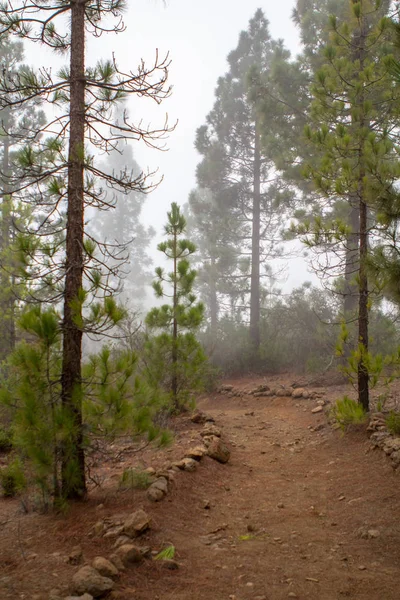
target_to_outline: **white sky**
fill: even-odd
[[[295,0],[128,0],[128,10],[125,16],[126,31],[118,35],[108,34],[97,40],[88,40],[87,59],[88,65],[95,63],[98,58],[110,58],[113,52],[121,69],[134,70],[142,57],[149,66],[154,60],[156,48],[162,56],[168,52],[172,62],[169,74],[169,83],[173,86],[172,95],[160,107],[141,99],[131,104],[131,117],[136,121],[143,120],[155,126],[162,125],[167,112],[170,124],[178,120],[178,125],[167,141],[168,152],[149,150],[142,143],[133,144],[134,155],[141,168],[159,169],[159,174],[165,178],[158,188],[148,196],[144,216],[145,221],[152,224],[159,232],[166,219],[166,212],[173,200],[183,205],[195,183],[195,171],[199,158],[194,148],[195,131],[203,123],[214,102],[214,92],[218,78],[227,71],[226,56],[236,47],[241,29],[246,29],[257,8],[262,8],[270,24],[270,30],[273,38],[283,38],[287,47],[295,54],[299,49],[297,32],[291,20]],[[36,66],[55,64],[52,54],[35,46],[32,52],[27,52],[26,62],[35,61]],[[290,268],[290,287],[310,278],[306,271],[304,261],[296,262],[296,268]]]

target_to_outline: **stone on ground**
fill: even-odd
[[[207,451],[208,455],[213,459],[221,463],[227,463],[230,458],[230,452],[227,446],[223,443],[221,439],[217,438],[214,438],[209,446]]]
[[[115,554],[119,557],[125,567],[131,564],[139,563],[143,561],[143,554],[139,548],[132,544],[124,544],[117,549]]]
[[[75,573],[72,579],[72,585],[74,593],[81,595],[86,593],[91,595],[95,598],[100,598],[104,596],[112,590],[114,586],[114,582],[110,578],[102,576],[99,572],[92,567],[88,566],[84,566]]]
[[[129,516],[126,520],[124,524],[124,534],[132,538],[137,537],[143,533],[150,528],[150,523],[151,519],[146,512],[140,509]]]
[[[117,577],[119,573],[117,568],[110,561],[103,557],[95,557],[92,564],[93,568],[97,570],[102,576],[112,578],[110,579]]]

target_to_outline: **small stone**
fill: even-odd
[[[97,572],[93,567],[85,566],[75,573],[72,579],[73,591],[78,594],[82,595],[86,593],[91,594],[95,599],[105,595],[113,589],[114,583],[110,578],[104,577]]]
[[[155,502],[162,500],[168,491],[168,480],[164,477],[160,477],[149,487],[147,491],[147,495],[149,499]]]
[[[121,546],[116,550],[116,555],[120,558],[124,566],[131,564],[139,563],[143,561],[143,556],[139,548],[131,544],[125,544]]]
[[[323,408],[322,406],[319,406],[315,407],[315,408],[311,410],[311,413],[315,414],[323,412]]]
[[[164,477],[161,476],[153,483],[151,487],[158,489],[159,489],[165,493],[166,495],[168,491],[168,480]]]
[[[285,507],[284,503],[283,502],[279,502],[281,503],[278,503],[277,507],[281,509]]]
[[[92,532],[93,530],[94,535],[99,536],[101,536],[104,532],[105,527],[103,521],[98,521],[93,527]]]
[[[93,600],[93,596],[90,594],[86,593],[80,596],[69,596],[64,599],[65,600]]]
[[[155,475],[156,471],[153,467],[148,467],[143,471],[146,473],[151,476]]]
[[[186,454],[186,458],[192,459],[196,461],[200,461],[203,457],[206,454],[207,450],[204,446],[196,446],[188,451]]]
[[[73,548],[68,557],[68,561],[67,562],[72,565],[78,565],[82,563],[83,561],[83,554],[81,546],[77,546]]]
[[[212,424],[206,423],[203,429],[200,433],[201,437],[206,437],[210,436],[221,437],[222,432],[221,431],[218,427]]]
[[[137,537],[146,531],[150,528],[150,523],[151,519],[146,512],[140,509],[132,514],[124,523],[123,528],[124,534],[128,536],[133,538]]]
[[[380,531],[375,529],[371,529],[369,530],[368,531],[368,538],[370,539],[374,539],[379,537],[380,535]]]
[[[112,563],[118,570],[119,571],[124,571],[125,569],[125,567],[121,559],[118,555],[114,553],[115,554],[110,555],[109,559]]]
[[[297,594],[293,592],[289,592],[288,597],[291,598],[298,598]]]
[[[207,420],[207,418],[205,414],[200,411],[196,411],[191,417],[191,421],[194,423],[198,424],[202,424],[206,422]]]
[[[177,465],[180,469],[188,472],[192,472],[196,470],[197,466],[197,461],[192,458],[185,458],[180,461]]]
[[[359,564],[358,569],[363,571],[367,569],[366,566],[362,565],[360,565]]]
[[[92,565],[94,569],[96,569],[102,576],[111,578],[112,579],[118,576],[119,572],[115,565],[105,558],[101,556],[94,558]]]
[[[227,446],[218,438],[214,438],[209,447],[207,452],[210,457],[215,460],[223,464],[228,462],[230,458],[230,452]]]
[[[303,388],[297,388],[293,390],[292,394],[291,394],[293,398],[303,398],[303,393],[307,391]]]
[[[107,539],[112,538],[116,538],[123,534],[124,529],[123,525],[118,525],[120,526],[114,526],[107,530],[103,537]]]
[[[117,548],[122,545],[131,543],[131,538],[125,535],[118,537],[113,545],[113,548]]]

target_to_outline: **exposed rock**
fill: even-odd
[[[400,466],[400,451],[395,451],[391,454],[390,458],[391,458],[393,468],[398,468],[396,467]]]
[[[230,452],[227,446],[218,438],[214,438],[207,450],[208,456],[221,463],[227,463],[230,458]]]
[[[304,388],[300,387],[299,388],[295,388],[292,392],[292,394],[291,394],[293,398],[304,398],[303,394],[307,391]]]
[[[323,408],[322,406],[319,406],[315,407],[315,408],[311,410],[311,413],[315,414],[323,412]]]
[[[144,472],[149,474],[151,476],[155,475],[156,471],[153,467],[147,467],[144,471]]]
[[[115,554],[119,557],[122,562],[124,566],[128,566],[130,564],[134,564],[139,563],[143,561],[143,555],[138,547],[131,544],[124,544],[117,549]]]
[[[160,501],[161,500],[165,497],[165,493],[161,490],[152,486],[150,486],[147,491],[147,496],[151,501],[156,502]]]
[[[164,477],[160,477],[147,489],[147,495],[149,499],[156,502],[161,500],[168,492],[168,480]]]
[[[302,396],[304,399],[308,399],[310,397],[310,393],[306,390],[304,391],[303,392]]]
[[[182,459],[177,465],[180,469],[185,471],[192,472],[196,470],[197,466],[197,461],[192,458],[186,458]]]
[[[109,577],[104,577],[96,570],[92,567],[88,566],[84,566],[75,573],[72,579],[73,592],[81,595],[86,593],[90,594],[95,598],[99,598],[105,595],[113,589],[114,583]]]
[[[165,493],[169,492],[168,491],[168,481],[166,477],[160,476],[152,485],[152,487],[159,489]]]
[[[223,384],[219,387],[218,392],[223,394],[224,393],[232,392],[234,388],[234,386],[229,384]]]
[[[194,423],[199,424],[203,424],[207,421],[207,417],[206,416],[203,412],[199,411],[196,411],[191,417],[191,421]]]
[[[360,528],[357,532],[357,536],[361,538],[362,539],[375,539],[379,537],[380,535],[380,531],[376,529],[369,529],[369,528],[365,526]]]
[[[95,557],[92,564],[93,568],[97,570],[102,576],[111,578],[112,579],[118,576],[119,572],[115,565],[105,558],[98,556],[100,557]]]
[[[260,384],[254,389],[250,392],[252,394],[256,396],[258,394],[269,393],[270,391],[270,387],[266,384]]]
[[[123,530],[124,534],[132,538],[137,537],[143,533],[150,528],[150,523],[151,519],[146,512],[140,509],[127,518],[123,526]]]
[[[68,563],[72,565],[78,565],[82,563],[83,561],[83,554],[81,546],[77,546],[73,548],[68,557]]]
[[[285,388],[281,388],[276,390],[276,395],[279,397],[291,397],[292,395],[292,391]]]
[[[266,391],[260,392],[258,391],[254,392],[253,396],[257,398],[269,397],[271,396],[271,392],[268,390]]]
[[[114,538],[118,537],[122,534],[123,534],[124,529],[123,525],[117,525],[119,526],[114,526],[108,529],[107,530],[103,537],[106,538]]]
[[[400,438],[395,437],[391,437],[387,439],[386,439],[383,446],[383,449],[386,454],[389,455],[400,450]]]
[[[192,459],[196,461],[200,461],[203,457],[206,454],[207,450],[204,446],[196,446],[188,451],[186,454],[186,458]]]
[[[122,545],[131,543],[131,538],[125,535],[124,535],[117,538],[113,546],[113,548],[117,548]]]
[[[202,437],[210,436],[221,437],[221,430],[216,426],[215,425],[206,423],[203,429],[200,433]]]
[[[105,527],[104,523],[103,521],[99,521],[93,526],[92,531],[95,536],[100,536],[104,533]]]
[[[110,562],[119,570],[117,571],[124,571],[125,569],[125,567],[120,557],[115,553],[113,553],[109,558]]]

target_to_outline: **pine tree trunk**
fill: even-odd
[[[258,125],[256,122],[255,129],[254,169],[253,190],[253,205],[252,228],[252,254],[251,277],[250,317],[250,339],[254,353],[257,354],[260,346],[260,211],[261,189],[261,165],[260,142],[260,137],[258,129]]]
[[[173,297],[173,325],[172,348],[172,375],[171,388],[174,405],[177,410],[179,409],[178,396],[178,381],[177,372],[178,354],[177,350],[178,336],[177,309],[178,304],[177,283],[177,233],[174,231],[174,274]]]
[[[211,266],[209,287],[210,293],[210,300],[209,298],[210,306],[210,315],[211,335],[214,342],[217,336],[218,326],[218,302],[217,298],[216,277],[216,272],[215,257],[211,257]]]
[[[62,405],[69,417],[73,422],[73,432],[63,448],[62,461],[62,492],[64,497],[71,499],[81,498],[86,494],[85,471],[85,459],[83,446],[81,380],[82,334],[79,324],[82,309],[76,308],[76,301],[83,282],[84,186],[84,150],[85,114],[85,0],[76,0],[71,5],[70,108],[70,131],[68,165],[68,199],[66,237],[65,284],[64,299],[63,342],[62,371]]]
[[[354,204],[358,200],[357,196],[349,198],[350,207],[349,224],[351,231],[347,236],[346,251],[345,276],[344,302],[343,305],[344,315],[346,322],[350,322],[357,316],[358,298],[359,291],[356,280],[359,267],[359,242],[360,220],[360,211],[359,206]]]
[[[12,352],[15,346],[15,301],[11,284],[12,280],[10,273],[12,267],[9,254],[10,246],[11,229],[12,225],[11,220],[11,197],[9,193],[9,185],[7,180],[10,167],[9,162],[10,140],[7,133],[9,124],[8,119],[8,110],[3,110],[2,125],[5,132],[3,147],[3,152],[2,171],[4,179],[2,188],[2,212],[1,235],[1,247],[2,259],[4,266],[1,271],[1,286],[3,317],[2,322],[0,359],[3,360]]]
[[[364,115],[364,103],[365,99],[363,90],[361,89],[358,101],[358,107],[360,111],[360,120],[359,124],[360,132],[359,142],[360,146],[358,159],[360,171],[359,175],[358,192],[359,199],[360,221],[359,234],[360,232],[360,242],[359,287],[359,301],[358,328],[360,352],[360,356],[358,362],[358,400],[365,410],[369,411],[369,375],[368,366],[365,360],[369,345],[368,319],[369,321],[368,308],[369,295],[368,286],[367,264],[368,248],[368,209],[365,199],[366,192],[364,183],[365,171],[364,165],[365,161],[364,136],[363,131],[368,127],[368,123]],[[366,42],[367,35],[366,30],[365,16],[361,22],[359,40],[355,41],[358,48],[361,71],[364,67]],[[361,6],[363,12],[366,8],[361,0]]]
[[[358,318],[359,332],[359,343],[362,349],[358,365],[358,398],[360,403],[366,411],[369,411],[369,374],[367,365],[365,363],[365,355],[368,351],[369,344],[368,327],[369,316],[368,313],[368,301],[369,297],[368,286],[368,280],[366,268],[366,262],[368,251],[368,236],[367,213],[367,206],[362,199],[363,195],[361,195],[360,204],[360,258],[359,281],[359,313]]]

